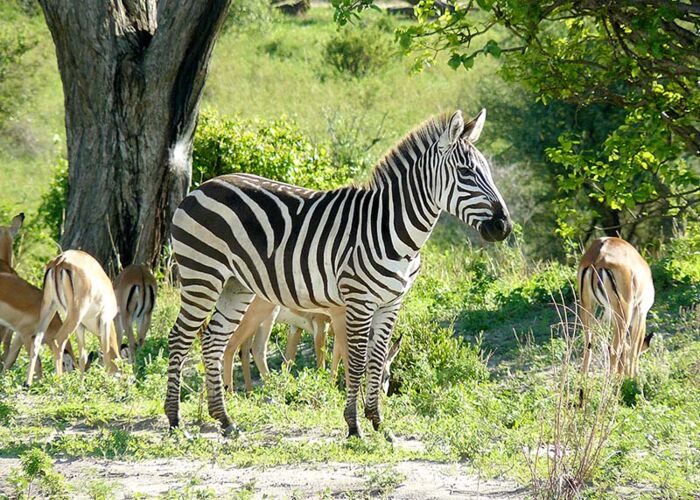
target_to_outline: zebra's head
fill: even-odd
[[[481,133],[485,120],[486,112],[483,108],[476,118],[465,124],[462,112],[458,110],[450,117],[446,129],[439,138],[437,148],[444,174],[439,204],[440,208],[457,217],[478,230],[483,238],[488,241],[499,241],[504,239],[511,233],[512,225],[507,207],[492,178],[489,164],[483,155],[474,145]]]

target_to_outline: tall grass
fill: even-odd
[[[550,375],[555,392],[553,404],[545,406],[540,416],[542,424],[534,449],[525,449],[525,456],[531,475],[530,487],[535,498],[577,498],[598,471],[602,461],[605,448],[616,424],[620,386],[620,381],[610,370],[608,353],[609,339],[609,327],[601,322],[597,322],[593,329],[592,357],[602,369],[593,377],[579,377],[578,348],[579,340],[583,335],[577,302],[572,308],[560,297],[554,300],[559,322],[553,326],[553,334],[564,342],[559,361],[553,364]]]

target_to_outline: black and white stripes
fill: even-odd
[[[182,279],[182,307],[169,339],[170,353],[169,378],[165,409],[172,427],[179,424],[179,393],[181,364],[198,330],[213,309],[214,314],[202,336],[206,369],[209,410],[227,432],[234,428],[224,408],[221,378],[221,358],[227,342],[255,295],[292,309],[313,311],[344,310],[349,354],[347,402],[345,416],[351,436],[359,433],[355,406],[361,376],[367,370],[366,416],[379,428],[378,392],[389,339],[403,298],[419,272],[419,251],[431,233],[443,209],[478,229],[484,238],[493,241],[505,238],[511,230],[507,209],[492,180],[486,160],[473,145],[483,127],[484,112],[466,126],[460,111],[451,116],[430,120],[412,132],[379,162],[367,187],[345,187],[327,192],[312,191],[245,174],[224,176],[208,181],[185,198],[173,217],[172,240]]]

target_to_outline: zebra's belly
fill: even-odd
[[[291,309],[318,312],[322,312],[343,305],[343,300],[338,285],[338,280],[329,264],[321,271],[317,269],[313,271],[306,269],[302,271],[300,266],[293,271],[283,265],[277,266],[272,265],[262,268],[250,269],[243,265],[238,266],[238,272],[234,272],[235,277],[257,295],[275,304],[281,305]]]

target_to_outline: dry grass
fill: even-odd
[[[564,349],[560,356],[561,362],[552,368],[551,381],[555,389],[554,401],[549,405],[545,405],[541,415],[541,430],[534,449],[525,450],[525,456],[531,475],[531,488],[534,498],[577,498],[585,486],[590,483],[603,459],[604,448],[614,429],[617,414],[620,389],[619,379],[610,373],[609,366],[607,326],[600,321],[594,328],[592,356],[601,368],[592,376],[582,377],[579,373],[577,339],[582,337],[581,324],[578,312],[578,304],[568,308],[561,297],[554,301],[559,319],[558,323],[552,326],[552,334],[563,340]]]

